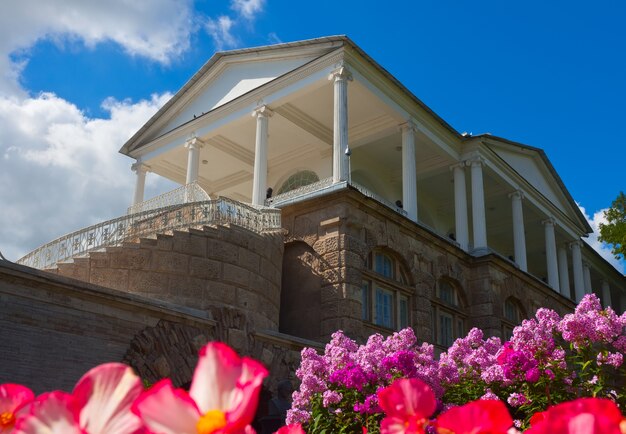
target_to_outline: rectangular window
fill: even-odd
[[[386,255],[379,253],[375,253],[375,266],[374,271],[379,274],[383,275],[385,277],[389,278],[393,278],[393,271],[392,262],[390,258]]]
[[[409,323],[408,316],[408,297],[401,295],[399,295],[398,302],[398,329],[402,329],[408,327]]]
[[[464,328],[464,323],[462,319],[457,319],[457,333],[455,337],[455,338],[459,338],[464,336],[465,335]]]
[[[379,287],[376,287],[376,300],[375,298],[376,305],[376,314],[375,323],[378,325],[389,328],[393,328],[393,292]]]
[[[368,281],[364,281],[361,290],[362,311],[361,309],[362,319],[368,321],[370,320],[371,312],[371,301],[370,284]]]
[[[454,289],[446,282],[440,282],[439,289],[439,296],[440,300],[450,305],[455,306],[457,305]]]
[[[451,315],[444,312],[439,312],[439,335],[438,344],[448,347],[452,345],[453,341],[453,318]]]
[[[503,341],[510,341],[513,335],[513,328],[510,327],[505,325],[503,328],[503,334],[504,338]]]

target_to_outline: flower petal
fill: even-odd
[[[390,386],[383,389],[378,392],[379,404],[388,417],[396,417],[402,419],[407,420],[412,416],[419,418],[428,418],[433,414],[436,408],[436,401],[435,396],[431,388],[421,380],[414,378],[408,379],[399,379],[395,381]]]
[[[198,362],[193,377],[189,394],[193,399],[202,414],[214,409],[221,410],[225,412],[230,409],[230,405],[233,400],[233,395],[236,391],[238,381],[242,371],[242,360],[231,347],[221,342],[210,342],[200,350]]]
[[[18,384],[6,383],[0,385],[0,414],[7,412],[15,414],[14,413],[22,407],[34,399],[34,393],[28,388]]]
[[[457,434],[471,434],[479,432],[488,432],[494,434],[506,434],[509,429],[514,423],[504,403],[498,400],[478,400],[458,407],[453,407],[439,416],[436,423],[438,429],[446,429]]]
[[[263,380],[268,374],[267,369],[258,361],[248,358],[243,358],[242,363],[242,373],[235,391],[232,396],[232,401],[227,413],[227,419],[230,425],[236,428],[240,428],[252,422],[257,409],[260,391]]]
[[[135,375],[132,369],[124,364],[116,363],[109,363],[98,366],[86,373],[79,381],[73,391],[80,413],[79,419],[81,427],[90,434],[132,434],[141,428],[141,420],[131,412],[131,405],[143,390],[141,379]]]
[[[142,420],[149,432],[159,434],[197,434],[196,425],[201,415],[196,405],[186,392],[181,389],[174,389],[170,380],[166,379],[160,381],[151,388],[143,393],[136,401],[133,406],[133,412],[139,416]]]
[[[41,395],[30,404],[28,414],[19,419],[16,424],[13,434],[39,434],[46,433],[81,434],[84,432],[80,428],[78,422],[78,412],[74,401],[72,395],[62,392],[57,391]]]
[[[291,425],[284,426],[279,429],[275,434],[306,434],[302,428],[300,424],[289,424]]]

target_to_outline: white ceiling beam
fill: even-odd
[[[221,135],[218,135],[202,141],[204,143],[229,155],[251,167],[254,167],[254,152],[246,149],[242,146],[231,140]]]
[[[332,130],[324,125],[293,105],[288,103],[278,106],[274,111],[288,121],[327,144],[332,146],[333,142],[333,134]]]

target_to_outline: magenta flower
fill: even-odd
[[[14,434],[39,434],[43,433],[58,434],[137,434],[143,431],[141,420],[131,412],[131,405],[143,390],[141,379],[135,375],[130,367],[117,363],[110,363],[101,365],[87,372],[78,382],[71,394],[58,391],[44,394],[35,399],[28,408],[28,412],[17,420]]]
[[[381,434],[421,434],[425,432],[424,430],[429,418],[434,412],[436,408],[436,401],[435,396],[431,388],[424,382],[415,378],[410,379],[399,379],[393,382],[391,386],[386,387],[378,392],[379,404],[385,413],[386,417],[381,421]]]
[[[506,407],[503,402],[494,400],[477,400],[464,405],[452,408],[439,416],[436,421],[437,433],[442,434],[507,434],[512,426],[513,421]]]
[[[24,412],[27,404],[31,402],[34,398],[33,392],[28,388],[21,385],[8,383],[0,385],[0,434],[7,434],[12,432],[16,421],[20,414]]]
[[[181,389],[174,389],[169,379],[162,380],[140,397],[133,407],[133,411],[140,416],[150,433],[159,434],[243,434],[251,430],[249,424],[253,420],[257,405],[262,382],[269,372],[258,362],[249,358],[241,358],[228,346],[222,343],[212,342],[201,349],[191,386],[189,393]]]
[[[275,434],[306,434],[304,430],[302,428],[300,424],[293,424],[285,426],[284,426],[279,429]]]

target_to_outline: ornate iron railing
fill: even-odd
[[[299,196],[303,196],[309,193],[317,191],[323,189],[332,185],[333,181],[332,176],[318,181],[289,191],[275,196],[266,200],[264,205],[270,206]]]
[[[127,214],[133,214],[145,211],[158,209],[170,206],[179,205],[186,203],[194,202],[207,201],[211,199],[207,193],[195,182],[193,182],[170,191],[150,199],[131,206],[127,209]]]
[[[280,210],[268,208],[254,207],[226,198],[221,197],[215,200],[203,201],[170,206],[131,214],[91,226],[61,237],[42,246],[18,260],[17,263],[41,269],[49,268],[62,261],[110,246],[114,246],[143,237],[172,230],[214,224],[236,224],[258,233],[269,230],[281,229],[281,219]]]
[[[402,208],[396,205],[390,201],[375,193],[371,191],[365,187],[351,180],[350,185],[352,186],[364,195],[378,201],[378,202],[404,216],[408,215],[406,211]]]

